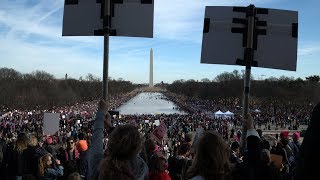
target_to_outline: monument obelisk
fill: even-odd
[[[150,54],[150,71],[149,74],[150,72],[149,77],[149,87],[153,87],[153,50],[151,47]]]

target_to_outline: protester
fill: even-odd
[[[167,170],[167,167],[168,165],[165,158],[163,156],[155,155],[151,160],[151,162],[149,166],[149,180],[171,180],[171,178]]]
[[[196,149],[196,154],[193,160],[192,165],[187,172],[187,176],[193,180],[210,180],[214,179],[219,180],[225,179],[226,175],[227,177],[231,171],[229,159],[229,152],[228,147],[226,143],[223,139],[220,134],[210,131],[206,131],[201,138],[198,145]]]
[[[60,155],[58,159],[62,162],[61,163],[65,170],[64,171],[64,177],[67,178],[69,174],[76,172],[79,172],[79,166],[80,154],[75,145],[76,142],[75,142],[74,138],[70,136],[67,140],[67,148],[65,149],[61,149]]]
[[[88,145],[86,140],[79,140],[79,142],[77,144],[77,149],[80,154],[79,157],[79,173],[83,178],[83,180],[90,180],[89,173],[89,155],[87,149],[88,151]]]
[[[23,154],[27,148],[28,143],[28,139],[25,133],[20,133],[17,138],[17,140],[14,147],[11,150],[11,147],[8,151],[8,157],[7,162],[8,164],[9,176],[14,177],[18,180],[21,180],[23,175],[25,172],[25,168],[26,160]]]
[[[172,179],[173,180],[178,180],[185,179],[187,171],[192,164],[192,160],[190,159],[189,158],[191,147],[192,146],[188,143],[183,143],[179,148],[177,152],[177,155],[173,155],[173,156],[169,158],[168,163],[169,161],[169,168],[168,166],[169,173]]]
[[[319,173],[319,169],[317,165],[320,162],[319,149],[314,147],[319,147],[320,143],[319,139],[320,115],[320,103],[318,103],[313,109],[310,123],[308,127],[302,143],[296,168],[294,178],[295,180],[308,179],[313,179],[314,177],[318,177]]]
[[[4,178],[0,175],[1,180],[11,178],[18,179],[39,176],[34,162],[38,162],[41,157],[51,152],[53,157],[52,161],[61,160],[61,164],[64,168],[63,179],[68,179],[70,174],[78,173],[81,179],[123,179],[166,178],[177,179],[194,178],[207,179],[205,177],[221,170],[209,171],[210,164],[204,164],[212,161],[223,164],[224,156],[212,158],[213,154],[226,153],[228,162],[231,155],[236,155],[236,161],[230,160],[241,166],[227,165],[222,173],[214,176],[227,179],[231,177],[235,180],[267,179],[278,179],[277,173],[280,169],[274,169],[272,162],[268,160],[270,154],[280,154],[283,158],[283,164],[289,167],[281,169],[282,178],[298,177],[306,171],[301,166],[296,167],[295,163],[299,161],[305,162],[307,158],[306,151],[299,148],[301,139],[299,133],[293,133],[292,137],[293,141],[290,140],[290,135],[284,131],[280,135],[280,141],[266,139],[263,134],[267,129],[293,127],[294,123],[301,124],[308,124],[308,107],[296,113],[284,112],[280,115],[272,115],[267,113],[252,114],[247,134],[241,131],[242,121],[238,115],[227,119],[213,117],[205,111],[213,111],[218,108],[225,111],[226,107],[215,101],[203,101],[196,98],[179,100],[177,95],[168,98],[179,103],[183,109],[187,109],[190,114],[162,114],[124,115],[112,118],[107,110],[114,109],[130,98],[117,97],[109,99],[110,104],[94,101],[67,107],[60,107],[49,111],[61,114],[59,131],[56,135],[42,136],[42,121],[44,112],[50,112],[46,110],[36,110],[27,112],[19,110],[9,111],[0,117],[0,135],[6,146],[2,162],[1,171],[5,173]],[[190,147],[193,142],[196,129],[201,129],[208,133],[213,131],[221,137],[227,148],[221,152],[208,144],[202,146],[216,150],[208,153],[208,157],[203,157],[205,153],[190,155]],[[167,127],[167,134],[163,139],[155,141],[151,135],[157,127],[154,122],[158,120]],[[247,145],[241,153],[237,150],[239,146],[237,142],[243,134],[247,135]],[[126,128],[132,134],[127,134],[118,129]],[[236,106],[229,106],[228,110],[234,111]],[[108,175],[117,173],[121,175],[112,177]],[[305,154],[303,160],[299,159],[301,154]],[[118,153],[127,154],[119,158]],[[257,131],[253,128],[257,125],[259,127]],[[28,142],[26,147],[22,142]],[[291,155],[289,147],[291,148],[293,156]],[[205,173],[196,170],[202,169]],[[167,160],[169,166],[165,167]],[[293,118],[294,122],[287,118]],[[294,169],[300,169],[299,173]],[[121,142],[115,141],[120,138]],[[219,138],[214,140],[220,142]],[[289,161],[293,158],[295,162]],[[230,148],[227,144],[231,144]]]
[[[94,161],[92,165],[97,166],[94,164],[100,164],[99,167],[92,167],[94,179],[117,179],[122,180],[129,179],[142,180],[148,178],[148,166],[138,154],[140,153],[142,146],[142,138],[136,126],[130,125],[124,125],[116,127],[113,131],[109,136],[109,139],[106,153],[106,157],[102,159],[102,150],[103,144],[102,144],[104,124],[109,124],[103,122],[110,120],[110,117],[106,120],[104,118],[108,108],[106,102],[100,101],[98,106],[98,110],[94,126],[92,142],[93,147],[98,147],[91,152],[91,156]],[[93,137],[100,137],[101,138],[95,138]]]
[[[68,177],[68,179],[66,180],[82,180],[81,175],[78,173],[71,173]]]
[[[241,164],[242,162],[242,157],[240,153],[240,144],[236,141],[235,141],[231,143],[231,148],[230,146],[231,151],[230,158],[230,162],[234,164]]]
[[[107,150],[107,156],[102,160],[101,164],[98,169],[99,178],[104,179],[111,179],[113,178],[122,180],[127,179],[143,179],[147,178],[148,174],[148,168],[146,164],[141,157],[138,156],[141,149],[142,145],[140,134],[137,129],[137,128],[131,125],[125,125],[121,126],[118,126],[111,134],[109,138]]]
[[[56,160],[54,163],[53,160],[54,160],[51,154],[46,154],[39,159],[38,170],[38,176],[40,180],[55,180],[59,178],[57,177],[62,177],[63,175],[63,169],[65,169],[61,165],[59,160]],[[59,167],[56,167],[57,166]]]

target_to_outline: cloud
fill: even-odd
[[[35,70],[44,70],[59,77],[67,71],[71,72],[77,77],[85,75],[85,73],[92,72],[101,76],[102,72],[103,46],[103,37],[62,37],[61,33],[62,29],[62,15],[64,0],[55,0],[37,1],[30,5],[29,0],[9,1],[1,0],[0,5],[0,35],[1,41],[0,50],[2,59],[0,66],[5,66],[14,68],[25,73]],[[150,39],[143,39],[116,37],[110,37],[110,56],[116,54],[125,55],[120,57],[124,59],[134,55],[140,56],[144,51],[148,52],[153,43]],[[121,62],[123,59],[116,59]]]
[[[303,47],[302,47],[298,49],[298,56],[302,57],[307,56],[309,56],[316,52],[319,52],[320,50],[320,45],[308,45]]]
[[[39,3],[29,8],[26,9],[27,1],[12,2],[8,1],[2,2],[6,5],[0,10],[0,23],[1,23],[11,28],[11,31],[7,32],[9,36],[11,33],[30,34],[37,34],[46,37],[50,38],[58,36],[57,29],[59,27],[48,26],[44,23],[42,24],[46,19],[50,20],[50,15],[55,12],[63,8],[57,2],[49,0],[50,1],[39,1]],[[50,4],[50,6],[47,5]]]
[[[247,6],[250,4],[257,4],[261,5],[269,2],[272,0],[255,0],[251,1],[247,0],[227,0],[223,1],[219,0],[196,0],[198,1],[190,0],[159,0],[155,2],[155,36],[160,38],[181,41],[191,41],[197,43],[201,43],[201,39],[203,26],[203,21],[205,10],[205,6]]]
[[[92,55],[88,55],[80,51],[76,51],[72,48],[48,48],[44,46],[25,42],[18,41],[10,39],[11,40],[2,40],[2,43],[0,45],[0,52],[2,60],[0,66],[3,67],[4,63],[6,67],[10,67],[15,69],[23,73],[29,73],[35,70],[44,70],[56,76],[61,77],[67,72],[72,72],[76,78],[77,77],[85,75],[84,72],[98,72],[99,66],[102,64],[97,62]],[[13,47],[19,47],[17,48],[11,48]],[[99,58],[95,57],[97,59]]]
[[[64,0],[0,0],[0,36],[1,40],[0,49],[0,67],[11,67],[25,73],[35,70],[43,70],[62,78],[67,71],[68,75],[76,78],[91,73],[102,78],[103,41],[103,37],[62,37],[62,24]],[[151,47],[154,49],[156,60],[162,68],[154,71],[158,73],[157,78],[170,81],[172,79],[200,79],[206,76],[213,66],[205,66],[211,68],[204,68],[199,63],[199,53],[195,51],[200,49],[203,21],[205,6],[245,6],[254,3],[257,7],[276,0],[257,0],[253,1],[245,0],[228,0],[224,1],[218,0],[155,0],[155,5],[154,38],[110,37],[109,55],[110,59],[110,76],[116,78],[122,78],[136,82],[147,82],[149,57],[149,51]],[[311,52],[315,52],[317,48],[310,46],[302,46],[299,50],[299,56],[307,55]],[[221,69],[219,65],[215,70]],[[188,73],[184,73],[185,70],[189,70]]]

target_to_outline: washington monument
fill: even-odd
[[[149,87],[153,87],[153,50],[151,47],[150,54],[150,67],[149,82]]]

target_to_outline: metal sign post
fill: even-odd
[[[251,69],[251,65],[253,61],[253,52],[254,54],[253,45],[253,38],[255,23],[255,13],[254,15],[255,7],[252,5],[250,5],[248,11],[250,12],[248,18],[248,22],[247,41],[247,46],[246,50],[247,55],[245,55],[246,59],[246,67],[244,85],[244,94],[243,115],[245,118],[248,114],[249,105],[250,85]]]
[[[104,39],[104,47],[103,66],[103,91],[102,89],[103,95],[103,100],[105,100],[105,102],[108,98],[108,74],[109,56],[109,42],[110,26],[111,22],[110,24],[110,0],[104,0],[103,5],[105,5],[101,8],[104,8],[103,21]]]
[[[246,119],[248,118],[249,106],[250,87],[251,75],[251,68],[253,60],[253,55],[254,51],[253,46],[253,38],[255,26],[255,7],[254,5],[250,5],[247,10],[248,27],[247,32],[247,46],[245,50],[245,60],[246,66],[244,83],[244,87],[243,106],[243,118]],[[246,127],[244,122],[242,128],[243,135],[242,133],[241,144],[244,145],[246,141]]]

